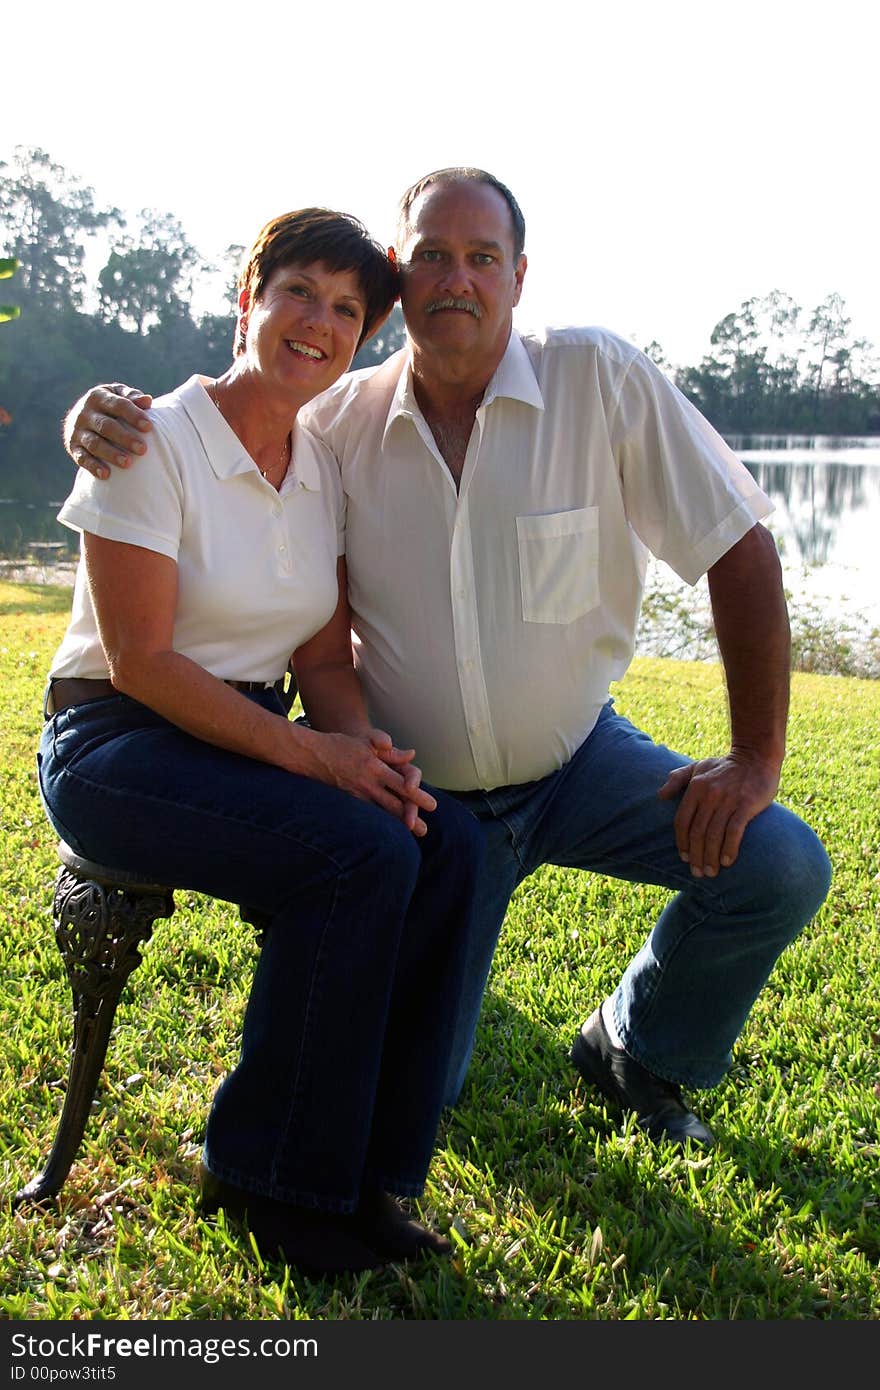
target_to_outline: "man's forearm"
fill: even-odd
[[[357,674],[349,663],[344,662],[313,665],[305,668],[298,666],[294,657],[295,671],[301,702],[312,727],[321,731],[342,732],[354,736],[361,736],[370,731],[371,727]]]
[[[716,634],[725,672],[730,712],[732,751],[746,754],[781,769],[784,756],[790,685],[790,629],[779,558],[772,535],[759,523],[707,572]]]

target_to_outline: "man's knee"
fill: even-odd
[[[789,857],[787,873],[791,881],[786,891],[798,900],[803,924],[807,922],[819,911],[829,892],[832,875],[830,859],[818,836],[804,822],[798,821],[799,833]]]
[[[744,859],[743,867],[752,879],[754,890],[775,903],[790,923],[792,936],[796,935],[820,909],[829,891],[832,871],[829,857],[815,832],[794,814],[777,803],[770,807],[747,828],[741,853]]]

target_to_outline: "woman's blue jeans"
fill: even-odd
[[[564,767],[539,782],[455,795],[479,820],[487,833],[487,851],[480,884],[446,1096],[447,1105],[456,1102],[470,1060],[479,1012],[495,946],[511,894],[541,864],[580,868],[633,882],[657,884],[675,891],[636,957],[629,963],[613,996],[614,1018],[626,1050],[655,1075],[691,1087],[713,1087],[730,1067],[732,1046],[780,954],[822,905],[830,884],[829,858],[813,830],[776,802],[748,824],[737,860],[713,878],[695,878],[679,857],[672,828],[678,801],[659,800],[657,793],[671,769],[692,760],[659,744],[614,711],[610,700],[584,744]]]
[[[271,917],[245,1014],[240,1060],[216,1093],[207,1126],[204,1161],[218,1177],[254,1193],[329,1210],[351,1211],[366,1186],[410,1196],[420,1195],[434,1145],[448,1065],[483,838],[475,819],[442,792],[420,841],[387,812],[337,789],[201,742],[129,697],[118,695],[65,709],[46,722],[38,755],[40,788],[50,822],[76,852],[98,861],[263,911]],[[280,713],[274,692],[249,697]]]

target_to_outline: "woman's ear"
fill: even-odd
[[[235,345],[236,355],[243,353],[246,346],[248,315],[250,300],[250,295],[248,289],[244,288],[238,294],[238,319],[235,332]]]

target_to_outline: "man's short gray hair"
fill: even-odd
[[[478,168],[463,166],[453,166],[430,173],[411,186],[401,197],[398,210],[397,239],[397,250],[401,251],[408,229],[410,209],[415,201],[429,188],[436,185],[472,182],[480,183],[491,187],[501,194],[508,206],[511,215],[515,260],[522,254],[525,244],[525,220],[517,200],[505,184],[488,172]]]

